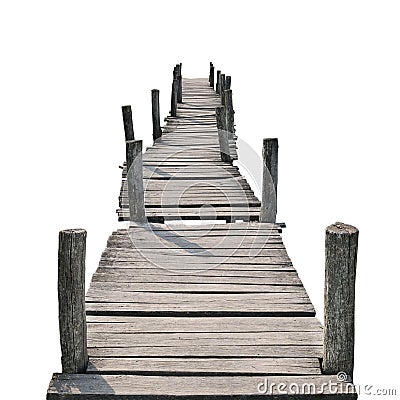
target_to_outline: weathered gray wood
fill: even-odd
[[[53,374],[48,391],[47,400],[69,399],[86,400],[97,398],[101,395],[108,399],[140,400],[147,399],[159,400],[186,399],[264,399],[268,398],[275,399],[282,398],[286,400],[313,399],[317,400],[356,399],[357,395],[356,389],[353,384],[339,381],[336,375],[311,375],[299,376],[293,375],[279,376],[271,375],[263,379],[258,376],[166,376],[131,375],[81,374],[72,375],[64,374]],[[295,387],[299,387],[299,393],[293,392],[288,389]],[[312,394],[308,391],[311,386],[318,389]],[[336,394],[332,394],[332,386],[337,390]]]
[[[126,105],[128,106],[123,106],[121,107],[122,111],[123,121],[124,126],[125,138],[126,141],[135,140],[133,125],[132,114],[131,105]]]
[[[177,72],[176,77],[178,81],[177,100],[178,103],[182,103],[182,64],[180,63],[181,64],[177,64]]]
[[[214,67],[212,63],[210,63],[210,69],[209,82],[210,88],[211,86],[214,90],[214,82],[215,76]]]
[[[140,317],[118,316],[87,316],[88,332],[142,332],[140,333],[181,332],[259,332],[298,332],[315,331],[321,333],[323,329],[319,320],[315,317],[231,317],[203,317],[200,324],[198,318],[182,317]]]
[[[232,97],[232,89],[228,89],[224,91],[224,102],[226,117],[226,123],[227,131],[231,133],[235,133],[234,117],[234,113]]]
[[[224,96],[225,84],[225,74],[221,73],[220,76],[220,94],[221,102],[224,106],[224,99],[223,101]]]
[[[322,346],[322,331],[308,331],[306,332],[221,332],[216,333],[212,332],[208,332],[186,333],[188,332],[151,334],[134,332],[132,333],[121,332],[117,335],[113,332],[91,332],[88,341],[89,347],[130,347],[152,345],[156,345],[160,347],[178,346],[180,343],[183,347],[187,345],[194,344],[201,346],[206,346],[215,347],[227,345],[231,346],[262,345],[268,343],[268,345],[295,345]],[[232,356],[235,355],[233,350]]]
[[[226,76],[225,81],[225,90],[227,90],[231,89],[231,76]]]
[[[225,107],[217,107],[215,110],[216,114],[216,118],[218,131],[219,146],[220,150],[221,161],[228,163],[232,163],[232,159],[230,155],[229,134],[226,129],[225,111]]]
[[[152,104],[152,116],[153,136],[153,140],[154,142],[159,138],[162,136],[162,132],[160,124],[160,116],[159,95],[159,90],[155,89],[154,88],[151,92]]]
[[[353,373],[354,361],[354,324],[356,268],[358,243],[358,228],[338,222],[326,228],[325,248],[325,282],[324,343],[323,370],[325,374],[344,372],[351,377]]]
[[[82,229],[71,229],[62,231],[59,234],[58,267],[58,288],[59,310],[59,321],[61,352],[62,371],[66,373],[81,373],[86,371],[88,359],[87,350],[87,338],[85,306],[85,267],[86,245],[86,231]]]
[[[127,176],[128,189],[129,209],[130,220],[141,223],[146,222],[144,200],[143,177],[142,147],[142,140],[126,141],[126,151],[127,167],[128,171]]]
[[[178,95],[178,91],[179,83],[177,77],[174,77],[172,85],[171,96],[171,111],[170,113],[172,117],[176,117],[177,115],[177,109]]]
[[[194,343],[183,346],[177,343],[177,345],[168,347],[147,346],[117,347],[110,347],[88,348],[89,357],[186,357],[232,357],[233,351],[236,357],[268,357],[272,358],[283,357],[291,357],[300,358],[315,357],[322,358],[322,345],[318,346],[314,345],[310,346],[306,345],[268,345],[264,344],[260,345],[255,345],[249,344],[244,346],[218,345],[213,347],[208,345],[203,346],[199,346]],[[156,318],[162,318],[161,315]],[[199,322],[205,317],[200,317],[202,318]]]
[[[183,374],[188,375],[203,374],[233,375],[250,374],[257,375],[276,374],[315,375],[320,374],[320,368],[318,358],[217,358],[175,358],[171,357],[161,358],[118,358],[114,357],[104,358],[92,358],[88,367],[88,373],[130,373],[134,372],[139,373],[151,373],[158,374],[179,375]]]
[[[216,86],[216,93],[219,94],[220,94],[220,77],[221,71],[219,70],[217,70]]]
[[[262,193],[262,200],[260,214],[260,222],[266,222],[273,223],[276,221],[277,205],[277,194],[278,172],[278,139],[274,138],[275,139],[263,139],[263,148],[262,152],[263,158],[263,170]]]

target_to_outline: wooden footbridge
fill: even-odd
[[[142,154],[142,142],[135,139],[130,105],[122,108],[126,140],[126,162],[123,167],[118,214],[119,221],[130,221],[129,228],[112,232],[86,295],[84,279],[86,231],[77,229],[60,231],[59,254],[59,314],[63,372],[54,374],[47,393],[47,399],[138,399],[276,398],[283,399],[357,397],[352,383],[354,342],[354,289],[358,231],[349,225],[337,223],[326,229],[326,249],[325,327],[315,318],[315,310],[287,253],[281,237],[282,224],[275,223],[276,207],[278,139],[263,139],[263,186],[261,203],[234,163],[237,158],[231,79],[218,71],[214,90],[214,68],[211,63],[209,79],[183,79],[181,64],[174,69],[171,99],[171,111],[164,127],[160,126],[158,90],[152,90],[153,145]]]

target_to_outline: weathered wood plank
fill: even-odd
[[[299,345],[260,345],[232,346],[228,345],[208,346],[210,345],[201,346],[194,344],[183,346],[179,344],[176,346],[164,346],[166,347],[152,346],[122,347],[98,347],[88,348],[89,357],[184,357],[232,357],[232,353],[237,357],[266,357],[271,358],[288,357],[297,358],[322,357],[322,345],[317,346]]]
[[[269,376],[268,382],[276,383],[273,387],[269,386],[265,388],[268,384],[259,376],[161,376],[78,374],[74,375],[60,374],[54,374],[49,387],[47,399],[51,400],[58,399],[61,394],[64,399],[76,398],[82,400],[92,399],[100,392],[105,398],[132,399],[141,399],[148,398],[161,400],[178,398],[195,399],[216,398],[242,399],[247,398],[265,399],[264,390],[271,390],[271,398],[300,399],[311,398],[308,391],[302,394],[290,394],[289,389],[293,384],[300,388],[307,388],[311,386],[317,388],[322,392],[311,396],[317,400],[323,399],[328,400],[338,399],[338,394],[330,394],[329,389],[333,384],[339,393],[349,393],[340,395],[341,399],[356,399],[357,395],[353,384],[338,381],[336,375],[277,376],[273,375]],[[289,394],[282,396],[282,387],[286,388]]]
[[[298,332],[313,331],[322,332],[322,326],[319,320],[315,317],[232,317],[204,317],[199,320],[198,318],[182,317],[144,317],[122,316],[92,316],[87,316],[88,327],[88,331],[93,332],[140,332],[144,333],[181,332],[248,332]]]
[[[245,374],[258,375],[282,374],[301,375],[318,375],[320,372],[320,366],[317,358],[208,358],[192,358],[188,359],[182,358],[116,358],[112,357],[106,358],[99,358],[93,357],[90,361],[87,372],[107,374],[124,373],[132,374],[134,373],[180,375],[202,374],[203,375],[211,374],[226,375],[240,375]]]

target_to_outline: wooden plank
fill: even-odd
[[[232,356],[235,356],[235,347],[246,346],[250,345],[254,346],[269,345],[267,346],[277,345],[281,346],[286,345],[300,346],[304,345],[311,346],[321,346],[323,342],[322,331],[318,332],[314,331],[309,331],[305,332],[255,332],[233,333],[229,332],[217,333],[212,332],[208,333],[189,333],[185,332],[175,333],[153,333],[149,334],[138,332],[132,333],[116,332],[92,332],[88,338],[88,347],[118,347],[155,346],[159,347],[182,346],[182,347],[194,345],[199,346],[209,346],[214,348],[220,346],[232,346]]]
[[[247,374],[258,375],[280,374],[303,375],[315,375],[320,374],[320,367],[318,358],[205,358],[192,358],[188,359],[182,358],[131,358],[133,357],[121,358],[110,357],[106,358],[98,358],[94,357],[90,359],[87,371],[89,373],[113,374],[118,373],[131,374],[135,373],[148,374],[188,375],[197,374],[238,375]]]
[[[322,326],[319,320],[315,317],[232,317],[205,317],[201,318],[181,317],[145,317],[123,316],[89,316],[87,318],[89,332],[140,332],[144,333],[179,332],[255,332],[296,332],[313,331],[322,332]]]
[[[184,399],[203,399],[207,398],[224,399],[242,399],[246,398],[259,399],[264,399],[266,395],[263,391],[267,383],[259,376],[164,376],[85,374],[70,375],[66,374],[54,374],[49,386],[47,400],[53,400],[61,398],[68,399],[72,398],[83,400],[96,398],[100,393],[104,398],[132,399],[172,399],[177,398]],[[311,386],[319,389],[317,394],[311,396],[317,400],[324,399],[329,400],[337,398],[338,394],[332,394],[328,391],[333,385],[338,392],[347,393],[339,396],[343,399],[357,399],[356,389],[353,384],[339,381],[336,375],[311,375],[299,376],[295,375],[281,376],[271,375],[268,379],[269,384],[267,388],[272,393],[267,392],[272,398],[297,399],[306,399],[311,397],[308,391]],[[289,394],[289,388],[294,385],[299,388],[303,388],[303,393]],[[282,396],[282,387],[287,388],[288,394]],[[272,388],[271,383],[276,383]]]
[[[92,347],[88,348],[89,357],[141,357],[232,357],[233,351],[236,357],[264,357],[269,358],[290,357],[295,358],[322,357],[322,345],[315,346],[301,345],[258,345],[236,346],[225,345],[211,346],[207,345],[201,346],[195,344],[182,346],[181,343],[176,346],[164,346],[166,347],[152,346],[122,347]]]
[[[162,270],[158,268],[148,269],[130,268],[132,269],[108,268],[99,268],[93,277],[92,282],[153,282],[197,283],[228,284],[237,283],[260,286],[265,285],[301,285],[301,281],[295,271],[288,272],[262,271],[230,271],[214,269],[206,271],[193,275],[185,270],[181,272],[178,270],[174,271]]]
[[[143,282],[126,282],[124,278],[124,282],[113,282],[93,281],[88,292],[89,297],[93,292],[97,293],[100,291],[109,292],[114,291],[131,293],[132,292],[185,293],[274,293],[294,293],[305,294],[306,292],[302,286],[290,285],[268,285],[246,284],[240,283],[236,284],[208,283],[196,283],[178,282],[163,282],[150,282],[158,279],[151,277]]]

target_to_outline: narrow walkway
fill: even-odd
[[[89,364],[87,374],[55,374],[49,388],[48,399],[112,399],[151,399],[262,398],[268,396],[284,398],[305,398],[311,396],[291,394],[281,397],[276,388],[265,388],[265,377],[269,384],[304,385],[314,384],[321,393],[311,393],[314,398],[329,398],[327,382],[337,382],[336,376],[322,375],[320,364],[322,353],[322,326],[315,316],[315,311],[283,244],[279,226],[249,221],[258,219],[260,203],[237,168],[221,162],[215,120],[215,107],[221,103],[206,79],[184,79],[183,84],[183,103],[179,105],[177,118],[169,117],[161,139],[143,154],[146,214],[150,223],[144,225],[132,224],[129,230],[121,229],[111,234],[87,293],[86,303]],[[221,219],[230,222],[226,224],[194,225],[162,224],[165,220]],[[124,171],[118,215],[120,220],[130,220]],[[231,152],[236,155],[235,140],[231,140]],[[342,397],[355,398],[354,394]]]
[[[163,222],[167,220],[220,219],[230,222],[237,220],[257,220],[260,212],[260,202],[245,179],[240,174],[237,167],[221,162],[215,114],[215,107],[220,106],[220,98],[209,85],[207,79],[183,79],[183,102],[178,104],[177,117],[168,117],[161,138],[143,154],[143,173],[145,193],[146,216],[149,222]],[[129,207],[127,195],[126,168],[124,164],[123,177],[118,214],[120,222],[129,220]],[[237,159],[236,140],[232,139],[230,145],[232,159]]]

